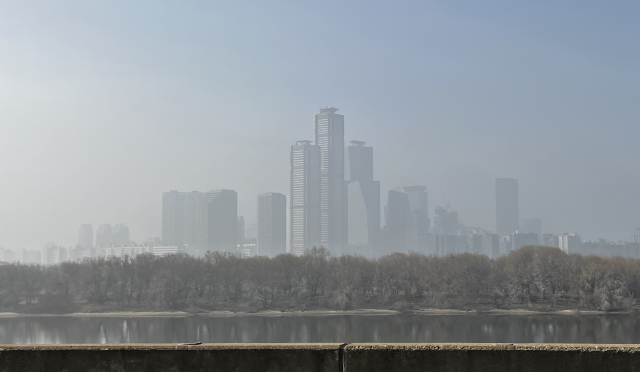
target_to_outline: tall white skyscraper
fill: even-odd
[[[258,237],[257,242],[259,255],[272,257],[286,252],[286,199],[285,195],[278,193],[265,193],[258,196]]]
[[[312,144],[311,141],[297,141],[291,148],[291,182],[290,205],[290,245],[291,253],[295,255],[302,255],[307,249],[320,246],[320,195],[320,147]]]
[[[332,107],[320,108],[320,113],[315,115],[315,143],[320,149],[320,244],[335,255],[340,255],[347,244],[348,234],[346,185],[344,175],[345,153],[344,142],[344,116],[336,113],[339,109]]]

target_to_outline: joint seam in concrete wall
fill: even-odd
[[[344,372],[346,371],[345,360],[345,347],[349,345],[348,343],[344,343],[339,346],[338,351],[338,360],[339,372]]]

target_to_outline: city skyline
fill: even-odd
[[[603,5],[548,2],[479,5],[469,1],[363,5],[353,3],[293,4],[201,3],[180,7],[165,1],[128,4],[118,1],[105,3],[41,4],[35,9],[22,1],[5,3],[0,14],[0,47],[5,57],[0,68],[2,106],[0,113],[3,135],[0,139],[0,247],[30,250],[48,243],[75,245],[79,224],[121,222],[130,227],[134,242],[160,235],[161,209],[157,196],[168,190],[236,189],[239,209],[248,227],[256,224],[256,195],[266,191],[288,194],[289,145],[299,139],[315,140],[310,123],[317,107],[336,106],[348,119],[344,141],[360,140],[375,148],[375,179],[381,182],[382,206],[389,190],[409,185],[427,185],[431,217],[435,206],[449,204],[465,225],[494,229],[494,179],[508,177],[520,180],[520,218],[540,218],[545,232],[578,232],[583,238],[616,240],[628,237],[640,224],[640,174],[636,160],[640,154],[635,138],[640,134],[637,83],[640,79],[637,23],[634,18],[640,5],[629,2]]]
[[[223,252],[248,256],[261,255],[273,257],[284,252],[300,256],[313,247],[325,247],[331,255],[355,254],[376,257],[396,252],[416,252],[437,256],[461,253],[479,253],[494,258],[526,245],[548,245],[557,247],[567,253],[593,253],[607,255],[616,252],[633,258],[640,254],[638,233],[621,245],[612,245],[604,240],[584,242],[578,233],[545,234],[540,217],[521,218],[519,184],[515,178],[495,178],[495,207],[496,225],[493,231],[462,224],[456,211],[451,211],[448,200],[434,208],[434,218],[430,219],[427,186],[415,185],[388,190],[387,204],[381,208],[380,181],[374,181],[374,150],[363,141],[353,140],[346,147],[344,137],[345,126],[344,116],[336,114],[338,107],[324,107],[314,116],[315,141],[298,140],[290,147],[290,196],[270,191],[257,195],[257,223],[256,236],[247,236],[244,216],[238,214],[238,195],[235,190],[217,189],[206,192],[180,192],[173,190],[162,193],[162,239],[152,238],[140,245],[131,240],[128,226],[121,223],[99,225],[95,233],[95,244],[92,223],[80,224],[77,246],[67,247],[49,243],[42,250],[17,252],[3,247],[1,260],[12,261],[38,262],[37,254],[44,265],[91,257],[135,255],[145,252],[161,255],[182,252],[201,257],[207,252]],[[381,209],[385,217],[381,222]]]
[[[307,177],[313,177],[312,193],[316,193],[311,220],[319,226],[311,228],[312,239],[304,238],[305,244],[290,245],[296,238],[295,219],[287,219],[286,241],[282,248],[283,252],[299,254],[312,247],[328,246],[329,239],[329,214],[337,215],[342,223],[337,242],[329,251],[335,255],[366,252],[353,251],[353,246],[367,246],[367,254],[385,254],[394,251],[386,247],[374,249],[369,243],[375,236],[387,245],[389,237],[375,234],[390,234],[395,237],[404,236],[397,251],[413,250],[427,252],[427,233],[458,234],[456,228],[446,228],[450,216],[455,216],[455,225],[458,225],[458,212],[449,212],[449,202],[445,200],[433,208],[433,225],[429,216],[427,186],[407,186],[388,190],[388,199],[384,201],[379,181],[373,181],[374,169],[373,148],[365,146],[365,141],[349,140],[350,146],[345,145],[345,134],[344,116],[336,114],[338,108],[327,106],[314,116],[315,141],[301,140],[291,146],[290,189],[291,195],[295,194],[295,168],[296,148],[303,149],[304,157],[304,184],[308,182]],[[202,225],[207,223],[210,212],[204,212],[209,203],[228,193],[233,194],[233,205],[238,224],[242,222],[243,235],[235,239],[236,244],[245,244],[245,222],[238,210],[238,199],[236,190],[222,190],[179,192],[175,191],[163,192],[161,237],[164,246],[179,246],[192,247],[185,252],[200,255],[207,250],[240,253],[242,248],[235,248],[230,237],[225,243],[204,241],[226,239],[214,233],[210,235]],[[508,236],[514,233],[520,233],[525,244],[512,243],[518,246],[526,245],[533,241],[525,236],[535,233],[542,239],[542,222],[540,218],[521,218],[519,203],[519,180],[512,178],[495,178],[495,227],[486,231],[493,231],[499,236]],[[95,247],[126,246],[129,242],[129,228],[123,224],[100,224],[93,237],[93,224],[82,223],[80,227],[77,247],[91,248],[95,237]],[[288,195],[271,192],[258,194],[256,222],[257,232],[255,239],[260,235],[260,197],[267,195],[282,195],[284,204],[288,204]],[[342,184],[337,197],[342,199],[335,202],[328,191],[331,177],[336,178],[335,184]],[[577,232],[553,232],[561,238],[556,244],[567,252],[566,236],[577,237]],[[349,195],[355,196],[357,200],[353,207],[360,210],[354,213],[348,213]],[[356,222],[355,233],[347,226],[355,217],[363,218],[364,224]],[[228,231],[230,236],[234,234],[229,223],[223,229],[210,227],[211,231]],[[388,216],[389,199],[396,210],[396,217]],[[126,238],[118,238],[120,233],[114,232],[113,242],[110,233],[119,230],[125,229]],[[371,204],[376,206],[378,214],[371,212]],[[270,246],[266,251],[270,252],[281,249]],[[395,231],[393,226],[401,223],[397,226],[405,232]],[[635,237],[629,240],[630,234],[622,240],[635,241]],[[400,195],[405,195],[406,201],[399,199]],[[310,193],[305,185],[304,194]],[[399,217],[398,213],[405,213],[405,217]],[[59,246],[48,242],[46,246]],[[208,247],[196,250],[200,246]],[[323,146],[316,145],[319,141]]]

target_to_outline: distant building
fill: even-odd
[[[380,227],[380,181],[373,181],[373,147],[365,147],[365,142],[359,141],[350,141],[351,145],[347,149],[346,171],[347,193],[347,211],[348,241],[350,253],[365,254],[370,254],[379,247]]]
[[[117,224],[113,226],[109,224],[100,225],[96,233],[96,246],[121,246],[130,244],[130,233],[128,227],[123,224]]]
[[[520,222],[519,231],[527,233],[534,233],[540,236],[542,235],[542,224],[540,219],[538,218],[526,218],[528,219],[524,219],[520,220]]]
[[[78,245],[82,247],[88,248],[92,248],[94,243],[94,237],[93,228],[91,224],[82,224],[80,227],[79,232],[79,236]]]
[[[22,262],[28,264],[35,264],[39,265],[42,264],[42,252],[38,251],[24,250],[23,248],[22,255]]]
[[[511,235],[511,250],[517,250],[522,247],[529,245],[539,245],[539,238],[538,234],[532,233],[526,233],[516,232]]]
[[[581,242],[579,252],[573,252],[569,247],[570,253],[578,253],[584,255],[596,255],[604,257],[613,257],[618,256],[630,258],[640,258],[640,242],[625,242],[615,243],[601,240],[599,241],[587,241]]]
[[[311,248],[320,246],[321,225],[320,200],[321,196],[320,147],[312,144],[311,141],[297,141],[291,148],[291,163],[290,221],[290,252],[295,255],[301,255]]]
[[[471,236],[471,253],[479,254],[488,256],[490,258],[497,258],[500,254],[500,239],[499,235],[495,234],[487,233],[482,234],[475,234]]]
[[[640,228],[637,228],[634,235],[633,234],[632,242],[636,243],[640,243]]]
[[[56,265],[71,260],[71,249],[66,247],[62,247],[55,245],[49,245],[44,248],[42,263],[46,265]]]
[[[236,241],[237,243],[237,252],[240,253],[243,251],[246,238],[245,229],[245,224],[244,217],[242,216],[238,216],[237,219],[236,231],[237,235]]]
[[[435,210],[434,225],[434,229],[436,233],[454,235],[458,233],[459,226],[458,217],[458,213],[453,211],[449,211],[448,208],[444,208],[439,206]]]
[[[543,246],[554,247],[558,248],[559,247],[558,240],[558,236],[553,234],[543,234],[541,239],[541,243]]]
[[[237,229],[238,220],[237,209],[237,193],[232,190],[226,190],[214,190],[207,192],[202,195],[197,208],[196,235],[196,244],[199,254],[210,251],[237,253],[237,246],[238,242]]]
[[[511,250],[512,245],[511,240],[511,235],[507,235],[505,236],[499,236],[499,256],[505,255],[509,253]]]
[[[386,245],[384,250],[379,254],[388,254],[394,252],[405,252],[414,249],[412,244],[415,233],[415,228],[411,206],[408,194],[402,191],[394,190],[389,190],[387,200],[387,205],[385,209],[385,241]]]
[[[286,197],[282,193],[263,193],[258,196],[258,236],[257,240],[258,248],[257,250],[259,255],[272,257],[286,252]]]
[[[320,157],[320,245],[326,248],[334,255],[340,255],[348,244],[347,205],[344,167],[345,163],[344,128],[344,116],[336,113],[339,109],[332,107],[320,108],[320,113],[315,115],[315,144],[319,147]]]
[[[579,235],[575,234],[565,234],[558,237],[558,247],[566,253],[580,253],[581,249],[582,241]]]
[[[0,261],[9,262],[13,262],[17,261],[17,258],[13,250],[0,247]]]
[[[98,228],[96,232],[96,246],[111,246],[112,242],[111,233],[112,226],[109,224],[103,224],[98,227]]]
[[[242,252],[239,253],[244,257],[251,257],[256,256],[258,255],[257,238],[251,238],[247,237],[243,246]]]
[[[406,186],[401,189],[408,195],[413,221],[412,234],[411,241],[409,242],[412,249],[419,252],[425,252],[427,245],[427,236],[429,232],[430,222],[428,215],[428,196],[425,186],[414,185],[416,186]]]
[[[385,236],[386,251],[380,253],[388,253],[400,251],[413,251],[426,253],[430,244],[428,235],[429,233],[430,221],[428,217],[428,207],[426,187],[417,185],[415,186],[408,186],[398,189],[389,191],[387,199],[387,205],[385,209],[385,228],[384,232]]]
[[[445,256],[451,254],[472,253],[474,248],[474,242],[472,237],[463,235],[455,235],[435,233],[430,233],[427,237],[427,249],[425,254],[436,256]]]
[[[286,253],[290,254],[291,252],[291,198],[288,194],[288,196],[286,196]]]
[[[162,241],[165,246],[186,246],[188,254],[196,254],[196,244],[197,236],[196,229],[197,211],[203,197],[204,193],[196,191],[188,192],[180,192],[174,190],[163,193],[162,206]]]
[[[180,246],[160,246],[156,247],[150,248],[151,253],[155,256],[160,257],[169,255],[173,254],[184,253],[184,248]],[[118,252],[120,257],[124,257],[127,253],[123,252],[122,253]],[[132,252],[134,256],[138,254],[144,253],[141,248],[140,253]]]
[[[509,235],[519,230],[519,207],[518,184],[518,180],[510,178],[498,178],[496,181],[496,231],[498,235]]]

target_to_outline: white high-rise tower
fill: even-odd
[[[291,148],[291,179],[290,210],[290,238],[290,254],[301,255],[307,250],[320,245],[320,148],[309,141],[297,141]]]
[[[340,255],[347,244],[348,233],[346,185],[344,175],[345,153],[344,140],[344,116],[336,113],[339,109],[332,107],[320,108],[320,113],[315,115],[315,143],[320,149],[320,244],[335,255]]]

